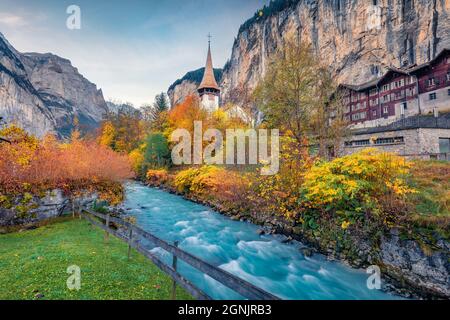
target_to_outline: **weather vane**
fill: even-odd
[[[208,38],[208,42],[210,45],[211,41],[212,36],[209,32],[207,36]]]

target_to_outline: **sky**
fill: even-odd
[[[145,103],[152,103],[156,94],[165,90],[176,80],[188,72],[204,66],[206,60],[208,33],[212,35],[212,50],[214,67],[222,67],[230,57],[232,46],[240,25],[253,15],[259,9],[269,0],[97,0],[0,0],[0,31],[19,52],[50,52],[70,60],[82,75],[102,89],[105,99],[130,102],[138,107]],[[81,13],[81,29],[70,30],[65,24],[70,15],[66,12],[69,5],[78,5]]]

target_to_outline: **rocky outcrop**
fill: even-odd
[[[64,191],[58,189],[48,191],[41,197],[34,196],[30,198],[26,198],[24,195],[16,197],[8,207],[0,207],[0,226],[12,226],[33,223],[61,216],[66,211],[72,210],[72,203],[75,207],[86,206],[93,203],[97,198],[97,194],[87,192],[87,193],[73,200],[62,192]]]
[[[197,95],[197,89],[202,79],[205,68],[201,68],[194,71],[189,72],[181,78],[175,81],[168,89],[167,93],[172,107],[180,103],[188,96],[193,94]],[[220,81],[222,76],[222,69],[214,69],[214,74],[217,81]]]
[[[187,96],[192,95],[192,94],[197,95],[197,90],[199,83],[194,82],[189,80],[183,80],[182,82],[176,85],[171,89],[168,92],[169,99],[172,107],[182,102]]]
[[[80,129],[86,131],[97,127],[107,109],[101,90],[82,76],[75,67],[71,65],[70,61],[49,53],[45,54],[31,53],[20,53],[13,48],[0,33],[0,114],[7,123],[16,123],[27,131],[40,137],[47,133],[56,133],[63,138],[69,136],[77,120]]]
[[[380,249],[380,259],[384,268],[391,278],[394,278],[401,282],[405,282],[411,286],[422,289],[424,293],[445,298],[450,298],[450,243],[442,239],[435,244],[433,250],[424,250],[416,240],[401,240],[397,230],[392,230],[390,236],[382,238]]]
[[[19,54],[0,34],[0,114],[8,123],[16,123],[27,129],[31,133],[41,136],[48,132],[56,132],[56,121],[54,117],[46,106],[45,103],[35,88],[29,80],[27,72]]]
[[[277,1],[243,24],[233,46],[231,59],[225,67],[221,83],[222,101],[242,102],[242,92],[252,91],[264,74],[271,54],[290,36],[310,43],[315,52],[320,58],[335,74],[339,83],[357,84],[371,80],[383,72],[388,65],[397,67],[427,62],[437,55],[442,49],[450,47],[450,0],[413,1],[409,0],[400,1],[388,0],[369,1],[363,0],[287,0]]]

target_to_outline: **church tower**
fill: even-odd
[[[199,94],[202,106],[209,111],[214,111],[219,108],[219,104],[220,90],[215,78],[213,67],[211,52],[210,43],[210,38],[208,44],[208,51],[206,64],[204,73],[203,78],[197,90]]]

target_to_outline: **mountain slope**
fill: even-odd
[[[63,138],[69,136],[77,119],[81,129],[85,131],[97,127],[107,109],[101,90],[97,90],[96,86],[83,77],[71,64],[69,60],[50,54],[27,53],[23,54],[16,51],[0,33],[0,116],[4,116],[5,122],[18,124],[29,132],[38,136],[42,136],[49,132],[56,133]]]
[[[55,120],[36,90],[29,80],[24,66],[17,51],[8,43],[4,37],[0,34],[0,114],[8,123],[16,123],[25,128],[31,133],[41,136],[48,132],[56,133]]]

